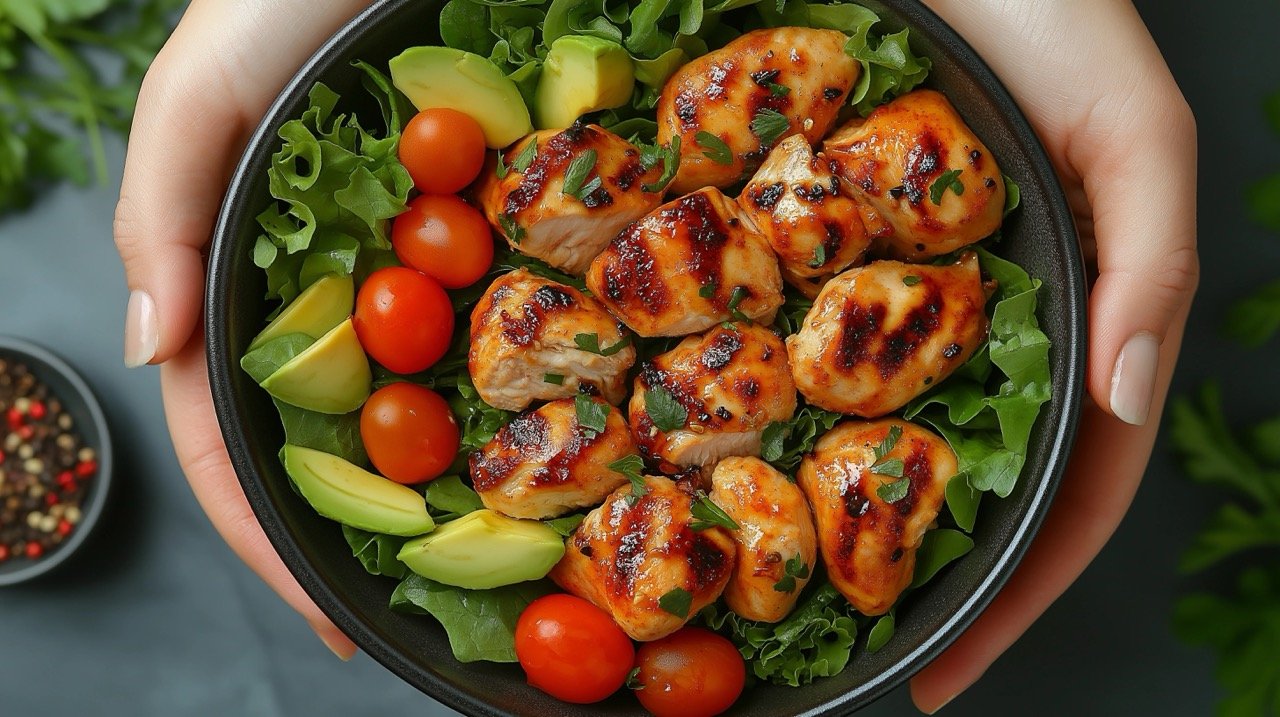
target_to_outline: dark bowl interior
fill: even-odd
[[[388,0],[377,3],[336,35],[294,78],[258,128],[234,177],[220,219],[210,263],[207,333],[212,387],[227,446],[248,498],[271,540],[296,577],[324,611],[368,653],[416,687],[460,711],[477,715],[616,715],[641,713],[628,695],[592,706],[568,706],[526,685],[519,667],[481,663],[464,665],[454,661],[443,631],[431,618],[396,614],[385,607],[395,581],[368,575],[352,556],[336,523],[321,518],[293,493],[276,455],[284,438],[271,400],[238,366],[238,359],[264,321],[265,278],[252,262],[256,216],[268,202],[266,171],[280,125],[303,111],[309,87],[319,79],[340,93],[351,110],[373,113],[350,62],[359,58],[380,66],[406,46],[440,43],[436,24],[442,0]],[[909,677],[947,646],[985,607],[1016,566],[1046,512],[1073,441],[1081,391],[1085,332],[1084,275],[1074,226],[1060,186],[1038,140],[1007,92],[973,50],[917,1],[864,2],[880,13],[888,27],[911,27],[914,47],[935,61],[928,84],[946,93],[1022,188],[1022,208],[1007,220],[999,252],[1043,280],[1041,321],[1054,346],[1051,356],[1054,393],[1033,433],[1030,457],[1016,491],[1005,500],[986,500],[975,534],[976,548],[900,606],[895,637],[876,654],[859,653],[843,673],[799,690],[757,685],[729,714],[759,716],[847,713],[874,700]]]
[[[97,523],[105,507],[112,475],[112,451],[108,427],[102,411],[90,388],[70,366],[47,350],[22,340],[0,335],[0,358],[25,364],[30,370],[61,402],[65,410],[72,418],[85,446],[93,448],[97,455],[98,471],[85,493],[81,521],[66,540],[37,560],[15,557],[0,564],[0,586],[24,582],[45,574],[62,564],[84,543]]]

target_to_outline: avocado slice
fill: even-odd
[[[444,524],[428,535],[407,542],[397,557],[415,573],[438,582],[468,589],[486,589],[544,578],[564,554],[564,541],[556,531],[541,522],[511,518],[488,509],[481,509]]]
[[[350,276],[329,274],[322,277],[309,286],[272,321],[251,343],[248,350],[252,351],[271,340],[287,334],[300,333],[318,339],[338,325],[352,314],[354,303],[354,283]]]
[[[359,408],[368,397],[371,390],[372,376],[368,360],[354,330],[352,320],[348,318],[271,374],[261,385],[272,396],[297,407],[326,414],[345,414]]]
[[[590,112],[623,106],[630,101],[635,83],[635,71],[629,53],[618,43],[588,35],[566,35],[556,39],[550,47],[538,85],[534,110],[538,129],[556,129],[568,127],[582,115]]]
[[[320,515],[358,529],[395,536],[417,536],[432,530],[434,526],[422,495],[407,487],[366,471],[336,456],[299,446],[286,444],[281,452],[286,471],[302,496]]]
[[[484,133],[487,145],[492,148],[504,148],[532,131],[529,112],[516,84],[491,61],[479,55],[452,48],[423,46],[410,48],[388,62],[393,84],[420,110],[439,107],[450,108],[467,114],[479,123]]]

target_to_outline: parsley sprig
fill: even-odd
[[[85,185],[92,177],[102,184],[108,180],[104,135],[127,133],[141,79],[155,53],[168,37],[174,12],[186,3],[182,0],[144,0],[134,3],[109,3],[102,0],[15,0],[0,3],[0,214],[30,205],[40,184],[64,181]],[[99,71],[90,56],[103,56],[120,68],[109,72]]]
[[[647,494],[648,489],[643,476],[644,462],[640,455],[632,454],[609,463],[608,469],[622,474],[628,478],[632,488],[631,492],[627,497],[628,505],[634,505]]]
[[[797,554],[784,563],[784,575],[773,586],[774,590],[783,593],[790,593],[796,590],[798,579],[807,579],[810,574],[810,568],[804,561],[801,555]]]
[[[933,204],[940,206],[945,192],[949,189],[957,196],[964,194],[964,184],[958,179],[963,170],[959,169],[951,169],[943,172],[930,186],[930,199]]]
[[[700,531],[715,527],[720,527],[735,531],[740,529],[740,525],[711,499],[704,491],[698,491],[695,495],[695,499],[691,507],[691,513],[694,519],[689,525],[694,531]]]
[[[704,130],[698,132],[695,136],[695,143],[704,150],[703,154],[714,162],[724,165],[731,165],[733,161],[733,155],[731,150],[725,142],[718,136]]]

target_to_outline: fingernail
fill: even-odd
[[[354,657],[354,652],[346,653],[347,647],[346,643],[340,643],[336,637],[328,635],[323,632],[317,632],[318,636],[327,648],[337,657],[345,663]]]
[[[1154,392],[1159,359],[1159,342],[1151,333],[1139,332],[1129,339],[1122,349],[1116,362],[1112,378],[1110,402],[1112,413],[1123,421],[1132,425],[1143,425],[1147,420]]]
[[[133,368],[145,365],[155,357],[158,341],[158,327],[154,301],[148,293],[142,290],[134,290],[130,294],[126,313],[124,359],[126,367]]]

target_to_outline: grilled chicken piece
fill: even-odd
[[[693,465],[710,470],[722,457],[760,455],[762,431],[770,422],[789,420],[795,412],[797,400],[783,342],[768,328],[754,324],[737,324],[729,327],[718,326],[703,335],[684,338],[675,348],[645,363],[637,377],[629,407],[629,422],[643,455],[657,460],[660,471],[673,474]],[[677,420],[683,415],[679,427],[664,432],[654,422],[669,428],[666,422],[673,408]]]
[[[910,92],[876,109],[867,118],[850,121],[825,141],[823,151],[856,194],[869,204],[891,225],[893,232],[877,242],[877,248],[901,259],[918,261],[948,253],[992,235],[1002,223],[1006,189],[994,156],[971,130],[942,93],[923,89]]]
[[[740,527],[733,535],[737,542],[736,565],[724,595],[728,607],[743,618],[777,623],[790,613],[813,572],[817,550],[813,519],[802,491],[782,474],[760,459],[752,457],[731,457],[720,461],[713,472],[711,500],[728,514]]]
[[[641,336],[678,336],[700,331],[739,315],[769,323],[783,302],[781,275],[772,250],[738,205],[716,189],[707,188],[670,202],[624,229],[594,261],[585,278],[590,289],[611,311]]]
[[[646,493],[634,500],[630,485],[618,489],[599,507],[592,511],[569,539],[565,555],[549,575],[562,589],[588,600],[609,613],[617,624],[634,640],[649,641],[665,637],[682,627],[688,619],[720,596],[734,567],[735,541],[724,527],[712,527],[698,531],[691,528],[693,497],[669,478],[645,476]],[[686,615],[673,614],[659,603],[666,596],[679,596],[683,590],[691,598]],[[673,607],[672,597],[667,597],[667,607]]]
[[[868,616],[885,614],[912,580],[917,550],[924,535],[942,507],[946,483],[957,473],[957,458],[944,439],[919,426],[895,418],[871,422],[847,421],[837,425],[816,443],[814,451],[802,461],[796,478],[816,516],[818,540],[829,579],[857,610]],[[885,444],[895,426],[902,433],[877,464],[874,449]],[[901,460],[902,478],[877,472],[875,466]]]
[[[620,229],[661,204],[663,191],[645,192],[644,185],[656,182],[662,167],[643,167],[639,150],[627,141],[598,126],[577,124],[567,129],[535,132],[502,153],[506,174],[499,178],[495,167],[486,168],[475,194],[490,224],[517,251],[543,260],[572,274],[581,274]],[[595,159],[582,183],[586,190],[598,179],[600,184],[580,197],[562,193],[570,164],[594,151]]]
[[[842,271],[861,259],[870,242],[860,214],[862,209],[842,188],[839,180],[829,169],[825,160],[816,157],[804,137],[797,135],[783,140],[772,152],[744,190],[739,202],[770,243],[781,262],[784,276],[791,280],[829,276]]]
[[[985,292],[976,255],[970,252],[950,266],[909,265],[894,261],[879,261],[845,272],[827,283],[804,319],[800,331],[787,339],[792,372],[797,387],[810,403],[829,410],[866,417],[880,416],[898,409],[953,372],[969,358],[986,337]]]
[[[469,372],[479,396],[492,407],[514,411],[524,410],[532,401],[572,397],[580,391],[600,395],[614,405],[624,399],[626,374],[635,360],[635,349],[628,345],[607,356],[579,348],[574,338],[580,334],[594,335],[605,354],[627,338],[624,328],[595,300],[574,288],[537,276],[522,268],[498,278],[481,298],[471,313]]]
[[[678,136],[681,141],[681,164],[670,190],[684,193],[707,185],[726,187],[734,184],[757,167],[779,139],[801,133],[812,145],[828,133],[859,75],[860,65],[843,50],[847,37],[838,31],[795,27],[750,31],[722,47],[682,66],[666,83],[657,105],[658,141],[665,145]],[[726,164],[706,156],[720,144],[699,142],[701,131],[717,136],[731,153]]]
[[[564,515],[574,509],[598,505],[614,489],[629,482],[625,475],[609,469],[610,463],[637,452],[625,419],[620,411],[599,399],[585,396],[581,399],[607,407],[608,414],[603,433],[583,427],[578,421],[575,399],[560,399],[518,416],[500,430],[488,444],[470,455],[470,470],[474,486],[486,507],[516,518],[543,519]]]

